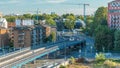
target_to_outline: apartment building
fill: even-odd
[[[35,46],[40,45],[41,42],[42,44],[42,30],[40,26],[22,26],[20,27],[15,27],[13,28],[13,32],[14,36],[13,34],[14,44],[14,48],[18,49],[32,46],[37,45]]]
[[[8,30],[8,29],[1,27],[0,28],[0,48],[4,48],[4,47],[8,46],[9,42],[8,39],[9,41]]]
[[[8,28],[8,24],[6,19],[4,18],[0,18],[0,27]]]
[[[120,29],[120,0],[115,0],[109,3],[108,4],[108,26],[113,29]]]
[[[0,11],[0,18],[2,18],[2,13]]]
[[[43,39],[44,39],[50,36],[51,32],[51,27],[47,25],[43,24],[45,25],[40,25],[42,26],[43,34]]]

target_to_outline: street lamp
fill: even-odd
[[[102,50],[103,48],[103,54],[105,49],[103,46]]]
[[[66,62],[66,42],[65,42],[63,43],[64,47],[63,50],[64,48],[64,66]]]
[[[79,51],[79,59],[81,56],[81,48]]]
[[[92,53],[92,49],[93,47],[91,45],[91,55]]]

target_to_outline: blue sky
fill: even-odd
[[[86,7],[87,9],[86,14],[89,15],[94,13],[97,8],[101,6],[106,6],[107,8],[107,3],[111,1],[114,1],[112,0],[0,0],[0,12],[2,12],[4,14],[10,14],[14,13],[15,14],[30,13],[35,13],[35,12],[38,8],[40,12],[41,10],[41,13],[47,13],[56,12],[58,14],[71,13],[78,14],[82,15],[83,13],[83,6],[74,5],[72,4],[87,3],[91,5]]]

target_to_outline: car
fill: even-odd
[[[69,41],[74,41],[74,39],[75,38],[71,37],[70,36]]]

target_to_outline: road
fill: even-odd
[[[37,49],[33,50],[35,49],[28,51],[28,52],[23,54],[23,53],[12,58],[11,57],[5,60],[0,62],[0,67],[7,68],[10,66],[14,66],[18,64],[23,65],[21,64],[25,64],[30,61],[34,60],[35,57],[39,57],[39,55],[43,55],[49,52],[53,51],[62,47],[62,49],[65,45],[69,46],[70,44],[70,46],[76,44],[77,42],[77,44],[81,42],[82,41],[78,41],[74,40],[75,41],[68,41],[56,43],[56,45],[54,42],[54,45],[52,44],[44,48],[46,49],[44,50],[45,49],[41,50],[35,50]],[[24,61],[24,62],[23,63],[23,61]]]

